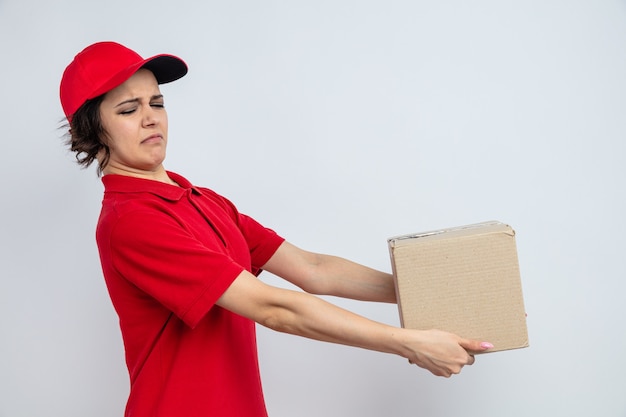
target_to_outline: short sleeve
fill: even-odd
[[[244,214],[239,214],[239,227],[242,232],[250,250],[250,254],[252,262],[252,271],[256,276],[260,273],[263,266],[272,256],[284,241],[284,239],[271,229],[265,227],[252,218]]]
[[[135,210],[124,214],[112,225],[109,242],[98,242],[108,247],[103,253],[109,252],[111,264],[116,273],[158,301],[191,327],[195,326],[234,280],[246,268],[232,260],[217,243],[212,247],[202,244],[173,218],[157,210]]]

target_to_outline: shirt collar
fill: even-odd
[[[105,175],[101,178],[106,192],[127,193],[147,192],[168,200],[180,200],[189,190],[196,194],[201,194],[200,190],[193,186],[187,179],[180,175],[169,171],[167,171],[168,176],[180,186],[177,186],[164,183],[159,181],[114,174]]]

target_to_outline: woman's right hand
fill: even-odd
[[[475,360],[474,353],[482,352],[494,347],[489,343],[463,338],[454,334],[439,330],[407,330],[410,341],[407,346],[410,352],[408,355],[409,362],[425,369],[437,376],[449,377],[454,374],[459,374],[464,365],[472,365]]]

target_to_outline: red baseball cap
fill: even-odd
[[[140,68],[146,68],[153,72],[159,84],[167,83],[178,79],[184,76],[188,69],[186,63],[181,59],[173,55],[161,54],[145,59],[135,52],[119,43],[111,42],[98,42],[87,47],[75,56],[74,60],[68,65],[63,74],[60,86],[60,99],[65,114],[70,123],[74,114],[87,100],[95,98],[111,90],[125,82]]]

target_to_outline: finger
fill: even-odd
[[[469,352],[483,352],[490,349],[494,347],[491,343],[487,342],[468,339],[462,339],[459,341],[459,345]]]
[[[475,359],[474,355],[469,355],[468,362],[467,360],[467,365],[473,365],[475,361]]]

